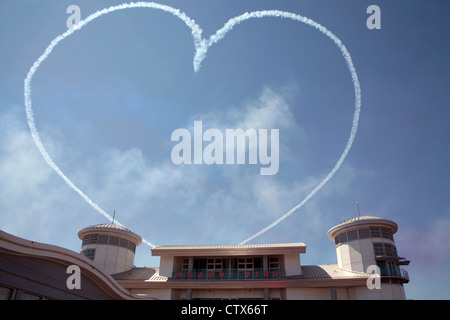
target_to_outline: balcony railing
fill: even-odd
[[[172,280],[214,280],[218,281],[225,280],[260,280],[281,279],[286,279],[285,273],[277,269],[271,269],[265,272],[263,269],[243,270],[234,269],[218,270],[206,270],[201,270],[189,272],[185,270],[178,272],[173,272],[172,276]]]
[[[391,269],[381,269],[381,276],[398,277],[403,278],[409,281],[409,275],[407,271],[403,269],[399,268],[397,268],[393,270]]]

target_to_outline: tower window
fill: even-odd
[[[373,237],[381,237],[381,229],[379,228],[370,228],[372,238]]]
[[[96,244],[98,239],[98,234],[90,234],[92,235],[88,235],[83,238],[82,245],[92,244]]]
[[[109,245],[111,245],[118,246],[119,244],[119,239],[118,237],[110,236],[109,241]]]
[[[128,249],[132,251],[134,254],[135,252],[136,246],[133,242],[129,241],[128,244]]]
[[[80,253],[88,258],[88,259],[93,260],[94,260],[95,256],[95,249],[85,249],[86,250],[82,250]]]
[[[354,230],[347,232],[347,235],[348,241],[357,240],[358,238],[358,232],[357,230]]]
[[[370,229],[368,228],[358,229],[359,237],[361,239],[365,239],[370,238]]]
[[[372,228],[374,227],[370,228],[371,234],[372,237],[376,237],[385,238],[392,240],[393,240],[393,235],[391,231],[387,229],[383,228]]]
[[[369,228],[364,228],[355,230],[351,230],[347,232],[343,232],[335,237],[335,242],[336,246],[346,242],[360,239],[377,238],[384,238],[389,239],[393,241],[394,240],[392,232],[390,230],[383,228],[378,228],[373,227]]]
[[[107,235],[100,235],[99,234],[97,243],[100,244],[108,244],[108,242],[109,236]]]
[[[395,245],[390,244],[386,243],[373,243],[374,251],[375,256],[380,256],[397,257],[397,251]]]
[[[127,248],[128,246],[128,240],[122,238],[118,239],[120,240],[119,245],[120,247]]]

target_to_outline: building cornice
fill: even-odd
[[[152,249],[152,256],[228,256],[261,255],[266,255],[295,254],[306,253],[306,245],[303,243],[286,243],[284,244],[261,244],[239,245],[198,245],[188,246],[184,245],[164,246],[159,246]]]

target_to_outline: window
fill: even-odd
[[[383,228],[378,228],[372,227],[370,228],[364,228],[341,233],[335,237],[335,242],[336,246],[346,242],[359,239],[376,238],[384,238],[389,239],[393,241],[393,235],[391,231],[387,229]]]
[[[118,246],[119,244],[119,239],[118,237],[110,236],[109,239],[109,244],[112,245]]]
[[[370,229],[368,228],[362,228],[364,229],[359,229],[358,231],[359,235],[359,239],[363,239],[370,238]]]
[[[210,258],[208,259],[207,260],[207,270],[221,270],[222,268],[222,259],[220,258]]]
[[[381,229],[379,228],[370,228],[372,238],[373,237],[381,237]]]
[[[94,260],[95,256],[95,249],[84,249],[86,250],[82,250],[81,253],[82,254],[88,258],[89,259]]]
[[[373,243],[374,251],[375,256],[382,256],[397,257],[397,251],[395,246],[391,244],[385,243]]]
[[[194,270],[198,271],[203,270],[205,270],[207,266],[207,259],[200,258],[202,259],[194,259]]]
[[[393,240],[393,237],[392,232],[388,231],[390,230],[385,229],[381,229],[381,235],[383,238],[387,238],[388,239]]]
[[[279,266],[278,257],[269,257],[269,269],[279,269]]]
[[[374,251],[375,256],[383,256],[384,254],[384,250],[383,243],[373,243]]]
[[[393,235],[391,231],[387,229],[383,228],[370,228],[372,238],[373,237],[379,237],[388,239],[393,240]]]
[[[380,275],[383,276],[401,276],[400,268],[393,262],[389,261],[379,261],[378,260],[377,265],[380,269]]]
[[[388,256],[396,257],[397,255],[396,247],[394,245],[390,244],[384,244],[385,251],[385,255]]]
[[[128,243],[129,241],[125,239],[121,238],[120,237],[119,246],[125,248],[129,247],[128,246]]]
[[[187,258],[183,259],[182,268],[182,270],[188,270],[189,266],[189,259],[185,259]]]
[[[257,269],[261,269],[262,271],[263,267],[263,261],[262,257],[255,257],[254,260],[254,268]]]
[[[357,230],[354,230],[347,232],[347,237],[348,241],[357,240],[358,238],[358,232]]]
[[[97,243],[100,244],[108,244],[108,240],[109,236],[105,235],[99,235],[98,238]]]
[[[98,234],[94,234],[92,235],[88,235],[83,238],[82,246],[83,245],[92,244],[96,244],[98,239]]]
[[[252,258],[239,258],[238,261],[238,269],[247,270],[253,270],[254,266],[254,259]]]
[[[339,235],[339,243],[343,243],[347,242],[347,235],[345,232]]]
[[[134,254],[135,252],[136,246],[133,242],[129,241],[128,244],[128,249],[132,251]]]

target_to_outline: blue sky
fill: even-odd
[[[323,180],[335,165],[348,142],[354,113],[355,96],[351,75],[339,48],[325,35],[308,25],[288,19],[276,18],[249,19],[234,27],[222,40],[210,47],[199,71],[194,73],[193,62],[195,47],[190,30],[182,20],[167,12],[146,7],[116,11],[97,18],[59,43],[34,75],[31,83],[34,118],[41,140],[53,160],[66,176],[95,203],[111,216],[115,209],[117,220],[153,244],[208,244],[239,243],[268,225],[297,205]],[[209,38],[230,19],[246,12],[262,10],[281,10],[310,18],[334,33],[349,50],[361,87],[362,101],[357,133],[351,149],[337,173],[302,207],[276,226],[254,239],[253,243],[305,242],[308,252],[300,258],[303,264],[336,264],[335,246],[325,234],[333,225],[357,215],[356,200],[362,214],[388,218],[400,224],[395,238],[399,255],[412,260],[407,269],[411,280],[405,287],[407,297],[413,299],[448,299],[450,251],[447,232],[450,228],[449,123],[450,44],[448,39],[450,3],[443,1],[252,1],[175,0],[158,2],[181,10],[203,29],[202,38]],[[117,0],[55,1],[6,0],[0,3],[0,224],[2,230],[27,239],[53,244],[79,251],[78,230],[89,225],[108,222],[51,169],[34,144],[27,122],[24,103],[24,80],[29,70],[53,39],[67,30],[68,6],[74,4],[80,6],[82,19],[99,10],[126,2]],[[169,156],[175,144],[169,137],[176,128],[193,129],[194,120],[202,120],[204,129],[279,129],[279,172],[273,176],[259,175],[260,165],[175,165]],[[381,8],[381,30],[368,30],[366,8],[373,3]],[[144,244],[137,249],[136,266],[157,266],[158,261],[150,256],[150,247]]]

